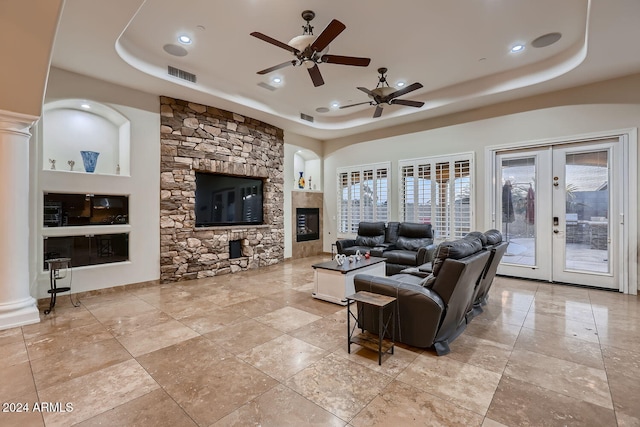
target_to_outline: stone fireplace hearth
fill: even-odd
[[[283,185],[284,153],[283,130],[250,118],[215,108],[160,96],[161,120],[161,208],[160,212],[161,254],[161,283],[208,277],[250,269],[281,262],[284,256],[284,221],[283,214],[284,200]],[[219,227],[195,227],[195,171],[213,172],[232,175],[264,178],[263,224]],[[231,259],[229,241],[241,241],[241,256]]]

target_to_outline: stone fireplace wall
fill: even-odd
[[[284,153],[283,130],[265,123],[230,112],[207,106],[160,96],[161,118],[161,201],[160,211],[161,265],[161,282],[169,282],[207,277],[250,269],[281,262],[284,256],[284,219],[283,214],[284,198],[283,187]],[[195,171],[213,172],[234,175],[265,178],[264,187],[264,226],[195,227]],[[242,240],[242,258],[229,259],[229,240]]]

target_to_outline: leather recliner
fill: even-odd
[[[439,356],[450,352],[449,345],[467,326],[466,316],[468,308],[473,302],[476,286],[485,270],[490,252],[482,249],[482,244],[478,237],[440,243],[434,256],[434,271],[427,277],[421,277],[410,274],[399,274],[389,277],[379,277],[363,274],[357,274],[354,279],[355,290],[372,292],[397,298],[395,305],[395,334],[396,340],[412,346],[424,348],[433,348]],[[358,326],[377,335],[378,332],[378,310],[367,306],[361,306],[358,310],[363,314]]]
[[[358,250],[363,255],[368,251],[374,256],[379,256],[382,252],[385,239],[385,235],[386,231],[384,222],[360,222],[358,228],[358,232],[355,239],[341,239],[336,241],[336,246],[338,254],[355,255]],[[375,248],[380,248],[376,252]]]
[[[480,239],[483,249],[489,251],[490,255],[482,275],[476,286],[474,293],[474,298],[467,311],[468,321],[479,314],[483,312],[482,305],[486,305],[489,291],[495,277],[498,266],[508,246],[508,242],[502,242],[503,237],[500,231],[492,228],[484,233],[476,231],[471,232],[462,238],[467,239]],[[431,262],[412,268],[407,268],[401,272],[420,277],[427,277],[432,271],[433,266]]]
[[[493,229],[484,233],[486,240],[485,249],[490,250],[490,258],[483,274],[481,280],[476,289],[473,306],[474,313],[482,312],[481,305],[486,305],[490,288],[496,275],[498,266],[508,247],[508,242],[504,242],[502,234],[499,230]]]
[[[389,276],[400,272],[407,267],[416,267],[430,261],[433,252],[435,248],[433,245],[433,233],[431,224],[424,224],[404,222],[402,223],[397,223],[397,234],[394,235],[393,223],[389,223],[388,232],[395,239],[384,251],[382,255],[386,260],[386,275]]]

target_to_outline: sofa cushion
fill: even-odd
[[[362,236],[358,235],[355,240],[357,246],[372,248],[377,246],[383,243],[384,239],[384,235],[374,236]]]
[[[424,224],[404,222],[399,224],[398,235],[401,236],[413,238],[433,238],[432,228],[432,224]]]
[[[358,233],[359,236],[382,236],[384,239],[385,231],[385,222],[359,222]]]
[[[502,242],[503,239],[502,234],[499,230],[493,229],[491,229],[484,233],[485,236],[487,240],[487,245],[495,245]]]
[[[433,243],[433,239],[425,237],[423,238],[417,238],[404,236],[400,235],[397,239],[395,246],[398,249],[410,251],[418,251],[421,247],[425,247]]]
[[[385,237],[385,243],[395,243],[398,237],[399,227],[400,223],[398,222],[388,222],[387,225]]]
[[[483,249],[484,248],[488,245],[487,238],[484,233],[477,231],[473,231],[464,236],[464,238],[479,238],[481,241]]]
[[[462,259],[479,251],[482,250],[482,243],[480,239],[472,236],[470,238],[444,242],[439,245],[434,256],[433,265],[433,275],[437,276],[445,259],[449,258],[454,259]]]
[[[358,229],[358,234],[355,240],[356,246],[374,247],[384,242],[385,234],[385,222],[360,222]]]
[[[426,288],[432,288],[432,287],[436,280],[436,276],[433,275],[433,273],[430,273],[422,282],[422,286]]]
[[[416,265],[417,253],[416,251],[396,249],[392,250],[383,252],[383,255],[387,263],[396,264],[415,266]]]
[[[423,286],[423,283],[425,278],[424,277],[416,276],[411,274],[399,273],[400,274],[395,274],[391,276],[392,279],[399,282],[404,283],[420,286]]]

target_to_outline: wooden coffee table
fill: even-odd
[[[314,280],[315,278],[313,297],[338,304],[343,305],[347,305],[346,295],[355,294],[354,280],[354,276],[361,273],[384,277],[386,268],[385,262],[385,258],[377,257],[371,257],[368,259],[362,257],[360,261],[349,262],[348,259],[341,266],[334,260],[312,265],[314,269]]]

